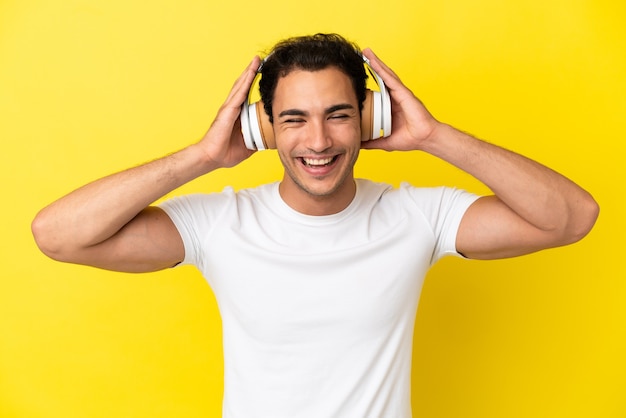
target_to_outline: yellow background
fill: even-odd
[[[438,118],[488,140],[523,153],[561,171],[592,192],[603,208],[597,226],[585,240],[572,246],[510,260],[482,262],[447,259],[438,264],[427,278],[417,318],[413,362],[413,404],[415,417],[626,417],[626,270],[624,266],[624,160],[626,148],[626,3],[622,0],[501,0],[273,1],[0,0],[0,116],[2,203],[0,294],[0,418],[72,417],[218,417],[222,393],[220,323],[212,293],[197,271],[189,267],[145,275],[120,274],[53,262],[38,252],[30,234],[30,221],[43,205],[92,179],[162,156],[197,140],[207,128],[234,80],[254,54],[261,53],[282,37],[334,30],[375,51],[401,76]],[[395,183],[405,179],[417,185],[456,185],[482,194],[486,188],[462,172],[422,153],[362,152],[357,175]],[[267,151],[230,170],[222,170],[188,184],[174,193],[221,190],[228,183],[240,188],[280,178],[281,168],[274,151]]]

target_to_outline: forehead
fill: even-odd
[[[278,79],[275,91],[273,104],[275,109],[288,108],[303,108],[314,107],[319,105],[326,106],[341,103],[347,103],[356,104],[357,100],[353,85],[349,77],[342,71],[334,67],[329,67],[321,70],[311,71],[297,69]]]

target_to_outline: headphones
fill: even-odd
[[[381,77],[371,68],[369,61],[366,57],[362,56],[366,69],[372,76],[380,91],[366,90],[366,96],[361,114],[361,122],[362,142],[383,137],[388,137],[391,133],[391,105],[390,96]],[[241,127],[246,147],[252,150],[276,149],[273,127],[263,107],[263,103],[259,101],[250,103],[251,87],[247,99],[242,106],[241,113]],[[257,70],[257,74],[251,85],[254,86],[261,72],[265,59]]]

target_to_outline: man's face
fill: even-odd
[[[319,71],[294,70],[286,76],[279,79],[275,90],[273,103],[274,129],[278,153],[285,168],[285,175],[280,186],[280,191],[283,198],[292,208],[304,213],[316,215],[335,213],[345,208],[352,201],[356,189],[353,177],[353,170],[360,148],[360,118],[359,105],[349,77],[333,66]]]

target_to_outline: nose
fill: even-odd
[[[328,130],[323,120],[311,119],[308,124],[308,129],[306,137],[306,147],[312,151],[317,152],[322,152],[326,150],[332,146],[332,139]]]

